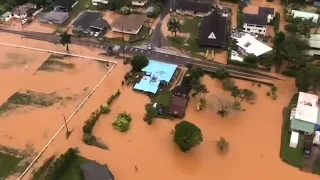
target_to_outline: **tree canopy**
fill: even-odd
[[[149,60],[144,56],[142,56],[136,55],[138,56],[134,56],[131,62],[132,69],[135,71],[140,71],[149,64]]]
[[[247,54],[249,55],[245,57],[244,60],[246,63],[255,64],[256,64],[258,60],[259,60],[257,56],[253,54]]]
[[[181,28],[182,26],[179,20],[174,18],[171,18],[168,22],[167,24],[168,30],[176,36],[177,31],[178,32],[181,32]]]
[[[60,36],[60,42],[63,46],[67,46],[66,47],[67,52],[69,52],[69,48],[68,44],[71,44],[71,35],[68,34],[67,31],[64,31]]]
[[[299,91],[307,92],[308,91],[319,91],[320,89],[320,67],[315,65],[310,64],[300,70],[296,77],[296,86]]]
[[[304,19],[297,17],[298,18],[293,18],[290,23],[285,26],[285,30],[290,33],[297,35],[301,35],[307,38],[311,37],[310,36],[310,31],[313,25],[313,19]]]
[[[192,148],[199,144],[203,141],[203,136],[201,130],[195,125],[194,124],[187,121],[183,121],[179,123],[175,126],[174,142],[179,146],[179,147],[181,151],[186,152],[190,150]]]

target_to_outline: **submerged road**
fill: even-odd
[[[150,58],[166,62],[183,66],[187,63],[193,64],[194,66],[199,67],[207,71],[212,72],[216,70],[217,68],[222,67],[228,70],[232,76],[238,76],[250,78],[272,80],[280,80],[280,79],[262,71],[251,69],[241,67],[232,65],[227,65],[214,62],[203,61],[197,60],[177,51],[173,51],[166,49],[156,47],[149,51],[145,46],[126,46],[122,47],[118,50],[118,54],[124,52],[125,54],[134,55],[143,55]],[[26,38],[39,40],[49,42],[56,43],[60,43],[60,36],[52,34],[35,32],[27,31],[19,31],[7,29],[0,28],[0,32],[4,32],[22,35]],[[87,39],[84,39],[73,36],[71,39],[72,44],[80,45],[85,47],[96,48],[105,50],[109,47],[115,45],[111,44],[105,44],[101,42]]]

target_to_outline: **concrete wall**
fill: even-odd
[[[267,26],[259,27],[256,25],[255,25],[244,23],[243,30],[244,31],[250,33],[252,33],[264,35],[266,34]]]

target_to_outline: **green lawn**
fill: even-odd
[[[0,152],[0,179],[4,179],[8,176],[13,173],[19,163],[22,159],[8,154],[3,154],[5,153]]]
[[[158,92],[156,96],[152,98],[152,102],[154,103],[163,104],[164,106],[168,106],[171,105],[172,101],[172,93],[171,91],[167,89],[163,89],[163,90]]]
[[[86,163],[90,161],[89,160],[81,156],[79,156],[77,155],[76,159],[72,162],[70,166],[66,169],[59,179],[60,180],[83,180],[80,175],[80,167],[81,165]],[[36,173],[33,176],[32,180],[43,180],[45,179],[45,175],[48,169],[53,162],[54,159],[50,159],[55,157],[51,157],[44,163],[42,167],[40,167]]]
[[[293,148],[289,147],[290,137],[290,133],[289,135],[290,129],[290,120],[289,120],[291,108],[289,107],[293,104],[296,104],[298,99],[298,94],[295,94],[292,98],[287,111],[285,115],[284,116],[285,119],[284,120],[282,129],[281,146],[280,154],[281,158],[284,162],[293,166],[296,167],[300,168],[302,164],[303,160],[302,152],[303,144],[303,138],[299,139],[299,142],[297,148]]]
[[[81,156],[77,156],[77,157],[73,163],[67,168],[65,172],[61,177],[59,180],[82,180],[80,174],[80,166],[88,162],[89,162],[89,160]]]

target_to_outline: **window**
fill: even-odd
[[[264,26],[258,25],[255,26],[259,28],[264,28]]]
[[[250,31],[250,28],[247,28],[247,31]]]
[[[257,31],[262,32],[262,30],[260,29]]]

